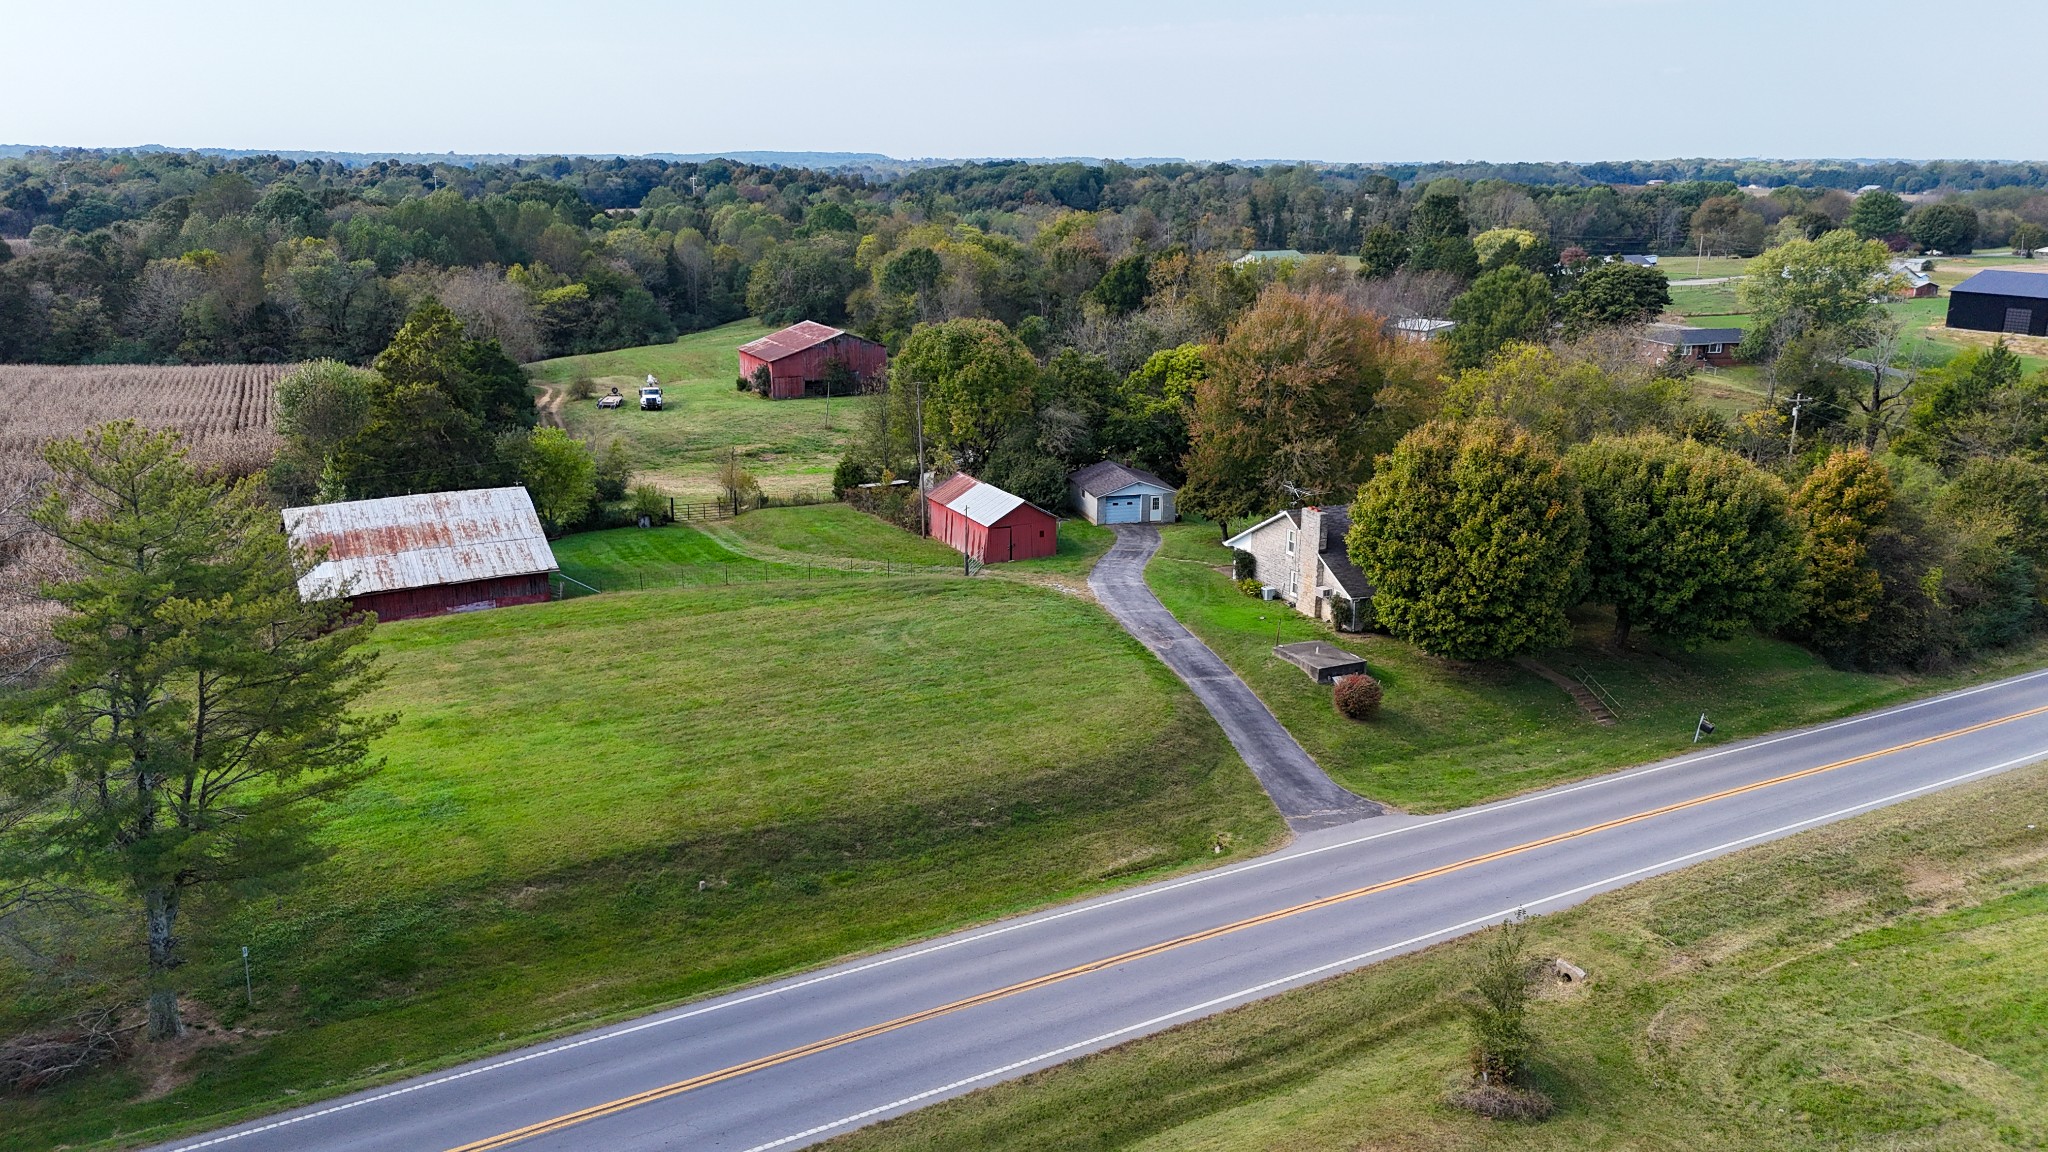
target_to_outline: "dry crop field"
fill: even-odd
[[[275,451],[273,385],[292,366],[268,363],[188,366],[111,365],[94,366],[0,365],[0,481],[38,468],[40,445],[53,438],[77,434],[104,421],[129,418],[153,428],[173,428],[184,434],[196,461],[244,472],[266,464]]]
[[[185,435],[195,462],[242,476],[266,466],[275,453],[273,386],[289,364],[184,366],[113,365],[109,366],[0,365],[0,680],[46,644],[49,607],[34,600],[33,586],[55,574],[56,555],[49,543],[26,532],[21,517],[45,475],[39,449],[50,439],[78,434],[99,423],[128,417],[152,428],[173,428]]]

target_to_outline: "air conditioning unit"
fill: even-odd
[[[1268,601],[1278,600],[1280,594],[1280,590],[1274,586],[1268,585],[1261,586],[1261,599]]]

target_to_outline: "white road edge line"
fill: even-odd
[[[1014,1062],[753,1147],[745,1152],[766,1152],[831,1132],[974,1084],[1100,1046],[1126,1035],[1150,1030],[1177,1019],[1234,1003],[1246,1003],[1264,993],[1341,969],[1354,968],[1373,958],[1498,922],[1515,914],[1623,883],[1646,874],[1673,868],[1701,857],[1721,854],[1760,840],[1769,839],[1964,782],[1969,779],[2048,759],[2048,748],[2029,755],[1703,849],[1577,887],[1272,980]]]
[[[280,1119],[252,1128],[227,1132],[204,1141],[173,1147],[169,1152],[189,1152],[381,1102],[660,1027],[1012,933],[1252,871],[1451,822],[1576,793],[1580,791],[1797,739],[2048,676],[2048,668],[1997,682],[1943,694],[1830,723],[1613,774],[1488,805],[1473,807],[1330,844],[1292,852],[1284,851],[1237,865],[1043,914],[1032,915],[965,936],[942,941],[789,982],[777,982],[746,993],[427,1080]]]

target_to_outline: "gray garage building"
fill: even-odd
[[[1988,269],[1977,273],[1951,290],[1946,322],[1949,328],[2043,336],[2048,334],[2048,274],[2004,269]]]
[[[1070,475],[1069,492],[1072,505],[1088,522],[1101,525],[1124,523],[1167,523],[1177,520],[1174,488],[1156,475],[1113,461],[1101,461]]]

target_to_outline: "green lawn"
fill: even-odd
[[[1259,852],[1283,833],[1264,795],[1191,695],[1091,602],[1010,581],[915,578],[621,593],[380,627],[376,643],[391,677],[372,706],[402,711],[401,724],[376,745],[389,767],[349,797],[326,836],[335,851],[295,888],[228,916],[192,901],[182,922],[201,1011],[249,1034],[196,1057],[189,1082],[149,1095],[150,1069],[129,1064],[6,1106],[0,1149],[89,1144],[119,1131],[152,1138],[314,1098],[1197,862],[1211,863],[1219,834],[1238,852]],[[569,538],[593,564],[641,546],[665,556],[705,556],[703,537],[671,530]],[[20,972],[0,966],[0,1035],[32,1012]],[[243,1009],[239,946],[252,947],[257,1010]]]
[[[1689,255],[1665,255],[1659,257],[1658,269],[1672,280],[1715,278],[1746,275],[1751,257],[1709,256],[1704,259]]]
[[[838,1152],[908,1149],[1237,1152],[1441,1149],[1456,1152],[1688,1152],[1692,1150],[2037,1149],[2048,1145],[2048,767],[2040,766],[1654,879],[1536,921],[1535,955],[1567,958],[1587,969],[1589,982],[1567,988],[1546,983],[1534,1006],[1535,1079],[1560,1106],[1543,1124],[1489,1122],[1444,1106],[1443,1097],[1462,1083],[1469,1038],[1457,999],[1478,959],[1474,940],[1455,941],[887,1122],[829,1145]]]
[[[1670,289],[1671,303],[1669,310],[1685,317],[1730,315],[1743,312],[1737,293],[1738,284],[1732,282],[1712,285],[1677,286]]]
[[[1542,657],[1560,672],[1584,669],[1616,698],[1621,719],[1613,728],[1597,726],[1558,687],[1511,665],[1465,665],[1429,657],[1408,645],[1382,636],[1345,636],[1341,643],[1366,658],[1387,689],[1383,716],[1369,725],[1346,721],[1331,706],[1330,691],[1270,654],[1275,642],[1332,637],[1328,629],[1282,603],[1254,600],[1237,591],[1220,567],[1230,562],[1213,526],[1183,524],[1166,530],[1181,539],[1146,571],[1149,584],[1169,609],[1238,672],[1327,771],[1360,794],[1412,811],[1441,811],[1676,754],[1687,748],[1699,711],[1710,712],[1722,741],[1815,722],[1921,695],[1962,681],[2038,665],[2048,654],[2048,642],[1987,661],[1969,673],[1942,678],[1839,672],[1791,643],[1760,638],[1710,645],[1695,653],[1663,652],[1645,635],[1634,651],[1618,652],[1607,646],[1608,622],[1590,617],[1575,647]]]
[[[768,493],[829,492],[831,473],[844,451],[848,435],[866,401],[859,398],[768,400],[735,388],[738,346],[770,331],[755,320],[747,320],[682,337],[677,342],[538,362],[528,369],[545,397],[580,377],[596,380],[599,395],[615,384],[628,398],[625,408],[600,410],[595,399],[562,402],[559,415],[569,432],[598,446],[616,440],[624,445],[637,473],[673,496],[708,500],[719,493],[715,473],[730,451],[735,451]],[[632,398],[649,372],[662,380],[666,407],[660,412],[639,412]]]
[[[730,549],[763,560],[800,564],[810,561],[838,562],[847,561],[868,565],[957,566],[961,556],[949,547],[894,526],[842,503],[798,507],[758,509],[733,519],[706,524],[703,531]]]

